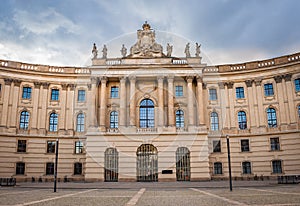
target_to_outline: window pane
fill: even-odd
[[[243,162],[242,165],[243,170],[243,174],[251,174],[251,163],[249,162]]]
[[[273,84],[271,83],[267,83],[269,84],[264,84],[264,88],[265,96],[273,96],[274,94],[273,88]]]
[[[81,175],[82,173],[82,163],[74,163],[74,175]]]
[[[182,97],[183,95],[183,86],[176,86],[175,89],[175,93],[176,97]]]
[[[267,111],[268,127],[272,128],[273,127],[277,127],[277,123],[276,110],[273,108],[268,108]]]
[[[214,140],[213,143],[213,152],[221,152],[221,149],[220,140]]]
[[[55,113],[51,113],[50,115],[49,124],[49,131],[53,132],[56,131],[57,131],[58,117],[59,116]]]
[[[20,129],[27,130],[29,125],[29,112],[25,111],[22,111],[20,115]]]
[[[300,78],[294,80],[295,86],[295,91],[298,92],[300,91]]]
[[[25,173],[25,163],[21,162],[17,162],[19,163],[16,163],[16,175],[24,175]]]
[[[244,98],[245,98],[244,93],[244,88],[242,87],[237,87],[236,90],[236,97],[237,99]]]
[[[47,163],[46,166],[46,175],[53,175],[54,173],[54,163]]]
[[[177,110],[176,113],[176,127],[179,128],[183,128],[184,126],[184,114],[182,110]]]
[[[26,152],[26,140],[18,140],[18,145],[17,152]]]
[[[59,90],[57,89],[52,89],[51,92],[51,100],[57,101],[58,99],[59,101]]]
[[[247,129],[247,122],[246,113],[244,111],[240,111],[239,113],[238,111],[238,121],[239,129],[244,130],[242,129]]]
[[[154,126],[154,104],[152,100],[148,99],[144,99],[140,104],[140,127],[143,128],[153,128]]]
[[[273,173],[282,173],[282,169],[281,160],[273,160],[272,163]]]
[[[22,98],[23,99],[31,99],[31,91],[32,91],[31,87],[23,87]]]
[[[55,146],[56,142],[54,141],[47,141],[47,153],[55,153]]]
[[[111,88],[111,98],[118,98],[119,97],[118,92],[118,87],[114,86],[112,87]]]
[[[80,141],[76,141],[75,144],[75,154],[79,154],[83,153],[83,143]]]
[[[210,100],[217,100],[217,93],[216,89],[209,89],[209,96]]]
[[[241,151],[244,152],[250,151],[249,144],[249,140],[241,140]]]
[[[214,163],[214,174],[222,174],[222,163],[221,162],[218,162]]]
[[[78,101],[80,102],[84,102],[85,100],[85,90],[78,90]]]
[[[279,150],[280,150],[280,146],[279,139],[278,137],[274,138],[270,138],[270,143],[271,149],[272,151]]]
[[[110,114],[110,128],[118,128],[118,112],[114,111],[113,110]]]
[[[210,117],[211,121],[211,129],[212,131],[216,131],[219,130],[219,123],[218,114],[216,112],[212,112],[211,115],[211,119]]]
[[[85,121],[85,117],[83,113],[81,113],[77,115],[77,119],[76,130],[78,132],[84,132]]]

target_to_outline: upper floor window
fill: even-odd
[[[238,114],[238,123],[239,129],[243,130],[246,129],[247,129],[247,122],[246,113],[243,111],[239,111]]]
[[[58,101],[59,99],[59,89],[52,89],[51,92],[51,100]]]
[[[119,96],[119,88],[116,86],[112,86],[111,89],[111,96],[109,97],[114,98],[118,98]]]
[[[85,90],[78,90],[78,97],[77,98],[78,102],[84,102],[86,98],[86,95]]]
[[[79,154],[83,153],[83,143],[80,141],[76,141],[75,144],[75,151],[74,149],[75,154]]]
[[[222,174],[222,163],[220,162],[215,162],[214,165],[214,174]]]
[[[266,83],[268,84],[264,84],[264,92],[265,96],[273,96],[274,95],[273,84],[271,83]]]
[[[184,112],[181,110],[177,110],[176,113],[176,128],[183,128],[184,126]]]
[[[175,93],[176,97],[182,97],[183,95],[183,86],[181,86],[177,85],[176,87],[175,85]]]
[[[242,163],[242,166],[243,174],[251,174],[251,163],[248,161],[246,161]]]
[[[116,111],[112,111],[110,114],[110,128],[118,128],[118,112]]]
[[[78,162],[77,162],[75,163],[74,164],[74,175],[81,175],[82,173],[82,163]]]
[[[50,162],[46,163],[46,175],[54,175],[54,163]]]
[[[241,150],[242,152],[246,152],[250,151],[249,140],[248,139],[245,139],[241,140]]]
[[[272,172],[275,173],[279,174],[282,173],[282,165],[281,160],[273,160],[272,163]]]
[[[219,130],[219,123],[218,114],[216,112],[212,112],[210,116],[211,129],[212,131],[216,131]]]
[[[277,123],[276,110],[273,108],[268,108],[267,111],[267,117],[268,123],[268,127],[272,128],[273,127],[277,127]]]
[[[217,90],[215,89],[209,89],[209,100],[217,100]]]
[[[221,145],[220,140],[214,140],[213,143],[213,152],[221,152]]]
[[[25,163],[23,162],[17,162],[16,165],[16,175],[24,175],[25,173]]]
[[[79,113],[77,116],[76,127],[76,131],[79,132],[84,132],[85,121],[85,117],[83,113]]]
[[[58,120],[58,116],[57,114],[53,112],[53,113],[50,114],[49,123],[49,131],[53,132],[57,131]]]
[[[300,119],[300,105],[298,105],[298,116]]]
[[[296,92],[300,92],[300,78],[294,80],[295,86],[295,90]]]
[[[20,115],[20,129],[27,130],[29,125],[29,112],[27,111],[22,111]]]
[[[154,126],[154,102],[152,100],[148,99],[145,99],[141,101],[140,106],[140,127],[143,128],[153,128]]]
[[[236,98],[239,99],[245,98],[244,92],[244,88],[242,87],[237,87],[236,90]]]
[[[270,143],[271,149],[272,151],[279,150],[280,150],[280,147],[279,138],[277,137],[273,138],[270,138]]]
[[[28,141],[24,140],[18,140],[17,152],[26,152],[26,142]]]
[[[22,95],[22,99],[31,99],[32,88],[30,87],[23,87]]]
[[[47,153],[55,153],[55,146],[56,142],[54,141],[47,141]]]

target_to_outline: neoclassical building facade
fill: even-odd
[[[239,64],[209,66],[201,62],[199,44],[195,55],[191,55],[188,43],[185,50],[185,57],[172,57],[172,46],[168,45],[165,55],[162,46],[155,41],[155,33],[146,22],[141,29],[137,31],[137,42],[128,51],[123,45],[120,58],[107,58],[107,49],[105,45],[100,58],[94,44],[92,65],[87,67],[59,67],[0,60],[0,177],[15,177],[19,181],[30,181],[34,178],[46,181],[53,181],[56,139],[59,141],[58,158],[58,179],[94,181],[190,181],[228,178],[228,166],[226,136],[230,139],[232,176],[237,179],[246,179],[258,177],[274,178],[279,175],[300,174],[300,53],[259,61],[247,62]]]

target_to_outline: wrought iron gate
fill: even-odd
[[[177,181],[190,181],[190,152],[188,148],[184,147],[179,147],[176,151],[176,175]]]
[[[137,181],[143,182],[152,181],[158,181],[158,163],[157,148],[155,147],[151,144],[142,144],[137,150]]]
[[[105,152],[105,181],[108,182],[117,182],[118,180],[118,152],[116,148],[107,148]]]

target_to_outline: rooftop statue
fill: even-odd
[[[104,45],[102,51],[103,55],[102,58],[105,59],[107,58],[107,49],[106,45]]]
[[[187,43],[185,49],[185,51],[184,51],[186,55],[187,58],[191,57],[190,53],[189,49],[190,51],[190,43]]]
[[[127,52],[127,48],[123,45],[125,44],[122,44],[122,47],[120,51],[121,51],[121,53],[122,57],[126,57]]]
[[[196,43],[196,51],[195,55],[196,57],[200,57],[200,56],[201,50],[200,52],[201,43],[199,46],[198,43]]]
[[[141,58],[147,57],[151,58],[156,57],[164,57],[163,51],[163,47],[159,44],[155,42],[155,32],[152,30],[150,25],[146,22],[142,25],[142,30],[138,30],[137,33],[137,39],[138,37],[137,43],[133,45],[130,49],[130,53],[129,57],[143,57]]]
[[[173,46],[171,46],[168,42],[167,44],[167,57],[171,57],[171,53],[172,53]]]
[[[95,43],[94,42],[92,51],[93,57],[93,59],[96,59],[98,54],[98,51]]]

